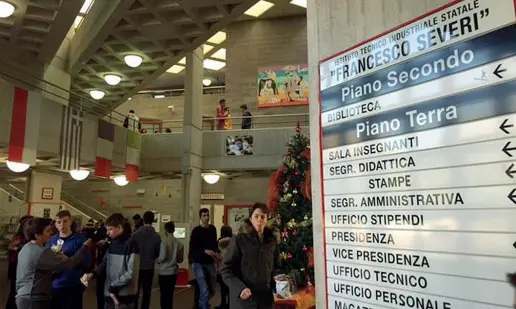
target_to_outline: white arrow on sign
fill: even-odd
[[[506,139],[469,144],[414,152],[404,154],[390,155],[367,159],[324,165],[323,174],[323,179],[329,179],[346,178],[364,175],[379,175],[400,172],[406,172],[427,169],[432,169],[470,165],[497,162],[508,161],[512,160],[512,153],[516,148],[511,148],[511,137]],[[458,152],[462,155],[457,156]]]
[[[492,163],[470,166],[445,168],[432,170],[401,173],[394,173],[387,175],[366,176],[338,179],[324,180],[324,189],[325,194],[344,194],[374,192],[382,192],[411,190],[453,188],[490,186],[499,185],[516,184],[516,178],[511,178],[507,174],[516,170],[516,167],[511,167],[511,163]]]
[[[393,269],[419,271],[445,275],[456,276],[479,279],[490,280],[505,281],[505,274],[513,271],[516,262],[516,258],[494,257],[490,256],[457,254],[399,250],[390,249],[350,248],[349,246],[335,245],[326,245],[326,257],[328,261],[332,261],[355,265],[367,265],[377,267],[384,267]],[[478,252],[483,252],[482,245],[484,244],[476,243]],[[489,264],[489,268],[484,266]]]
[[[424,304],[432,304],[430,308],[476,309],[501,309],[498,305],[461,300],[453,298],[441,296],[410,292],[394,288],[380,287],[369,284],[355,282],[351,280],[339,280],[328,277],[327,284],[328,294],[338,297],[360,301],[366,301],[373,304],[371,308],[375,308],[379,305],[391,308],[403,308],[397,304],[401,301],[400,296],[406,300],[408,298],[413,299],[414,303],[419,302],[416,300],[423,300]],[[510,290],[502,300],[511,299],[508,303],[511,304],[513,293],[508,287],[504,291]],[[373,295],[370,300],[365,295],[361,295],[365,289],[369,289]],[[455,287],[452,291],[458,289],[468,289],[467,285],[460,287]],[[346,285],[351,286],[346,289]],[[450,304],[445,306],[445,303]],[[353,289],[355,286],[357,289]],[[411,308],[407,306],[405,308]],[[345,290],[340,290],[344,288]]]
[[[501,125],[505,122],[505,126],[516,123],[516,114],[510,114],[466,123],[443,127],[435,129],[401,135],[338,147],[331,148],[323,150],[323,164],[327,164],[383,156],[389,154],[395,154],[441,147],[454,146],[484,141],[503,138],[511,135],[511,132],[505,133],[502,129]],[[417,137],[417,146],[412,148],[396,147],[394,146],[401,144],[398,142],[411,137]],[[511,127],[502,127],[510,131]],[[365,155],[365,150],[369,150]]]
[[[326,112],[321,114],[321,122],[323,127],[329,126],[378,114],[394,109],[408,106],[457,94],[475,89],[483,88],[510,81],[516,78],[516,56],[514,56],[462,72],[414,86],[363,101]],[[348,115],[350,111],[359,109],[360,106],[377,100],[382,108],[358,114],[352,117],[343,118],[330,122],[329,119],[335,119],[336,114]]]
[[[446,275],[446,276],[434,274],[403,270],[394,270],[389,268],[365,266],[351,265],[342,263],[330,262],[327,265],[327,276],[332,279],[350,281],[358,283],[370,284],[379,286],[383,288],[391,288],[405,290],[412,292],[436,295],[450,298],[465,299],[470,301],[494,304],[501,306],[511,303],[513,295],[511,286],[503,281],[492,281],[458,277]],[[357,272],[366,276],[356,276]],[[398,281],[394,278],[403,278],[402,281]],[[456,288],[458,287],[468,287],[466,288]]]
[[[401,212],[397,210],[386,211],[362,212],[358,210],[334,212],[325,212],[325,227],[347,229],[365,228],[373,230],[378,229],[389,229],[421,231],[430,231],[434,230],[451,231],[478,232],[491,232],[516,233],[516,224],[514,224],[514,218],[516,218],[516,207],[513,209],[499,209],[453,210],[445,211],[439,210],[405,211]]]
[[[433,210],[444,209],[448,210],[461,209],[487,209],[516,208],[516,185],[506,185],[504,186],[495,186],[448,189],[437,189],[410,191],[404,191],[380,193],[374,192],[363,194],[345,194],[331,195],[325,194],[324,198],[325,212],[331,212],[345,210],[354,212],[357,211],[363,212],[395,209],[407,211],[420,210]],[[463,203],[457,203],[458,195]]]
[[[391,230],[387,229],[381,230],[361,229],[357,228],[352,230],[339,228],[325,228],[326,244],[343,245],[355,248],[359,248],[403,250],[411,250],[437,252],[444,252],[452,254],[458,254],[485,255],[512,258],[516,256],[513,245],[515,237],[514,233],[481,233],[442,231],[422,231],[400,230]],[[388,242],[389,236],[393,238],[394,244]]]

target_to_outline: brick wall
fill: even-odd
[[[229,106],[235,108],[242,104],[246,104],[254,115],[304,113],[308,112],[308,106],[257,109],[257,74],[259,68],[279,65],[308,64],[307,44],[306,15],[273,19],[257,20],[246,21],[232,24],[227,30],[227,62],[226,85],[226,96]]]

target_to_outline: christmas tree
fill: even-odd
[[[301,129],[298,123],[295,134],[287,145],[288,149],[283,159],[283,165],[272,175],[269,187],[269,197],[268,201],[269,207],[275,209],[276,216],[271,221],[271,226],[278,231],[280,238],[280,250],[281,264],[280,273],[290,276],[299,287],[303,287],[313,283],[313,245],[312,212],[310,177],[310,152],[309,139],[301,133]]]

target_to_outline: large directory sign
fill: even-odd
[[[512,308],[515,294],[505,275],[516,271],[516,163],[516,28],[515,0],[465,0],[454,2],[320,62],[320,120],[327,298],[328,308],[336,309],[397,308],[438,309],[489,309]]]

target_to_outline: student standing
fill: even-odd
[[[16,286],[16,302],[18,309],[54,309],[51,305],[52,289],[52,272],[64,272],[82,266],[88,254],[88,248],[91,244],[91,240],[86,241],[76,253],[72,256],[68,257],[61,253],[45,247],[49,241],[52,234],[51,220],[47,218],[32,218],[26,225],[26,232],[30,241],[24,245],[18,256],[18,260]]]
[[[149,309],[151,298],[152,287],[154,275],[154,268],[156,260],[159,256],[161,241],[160,236],[157,234],[152,225],[154,221],[154,212],[148,211],[143,214],[143,223],[145,224],[133,233],[132,237],[140,249],[140,260],[139,283],[139,289],[143,289],[143,293],[141,305],[141,309]]]
[[[190,256],[189,260],[193,263],[193,271],[199,287],[199,309],[209,309],[210,307],[209,301],[213,297],[216,280],[216,275],[214,263],[218,258],[218,252],[217,233],[216,229],[213,225],[209,224],[210,220],[210,214],[208,208],[201,208],[199,214],[201,224],[193,229],[190,238],[189,252]]]
[[[81,268],[70,270],[57,274],[52,283],[52,308],[57,309],[69,309],[67,308],[82,309],[83,304],[82,299],[85,286],[81,283],[80,279],[86,269],[89,267],[92,260],[88,253]],[[86,241],[86,237],[79,233],[72,231],[72,216],[68,210],[62,210],[57,213],[55,221],[55,226],[59,233],[51,237],[47,245],[48,248],[55,248],[60,246],[60,252],[67,256],[73,256],[83,247],[83,243]]]
[[[97,268],[94,273],[86,275],[88,280],[99,277],[105,278],[104,290],[105,302],[104,308],[109,309],[136,309],[137,294],[138,292],[139,250],[138,246],[131,237],[130,231],[126,228],[126,221],[124,216],[119,213],[114,213],[107,219],[106,224],[107,234],[111,240],[101,264]]]
[[[273,294],[270,284],[272,280],[273,272],[277,270],[279,265],[279,251],[277,241],[272,229],[267,227],[268,215],[268,210],[266,204],[256,203],[252,208],[249,219],[246,219],[242,226],[240,233],[232,239],[222,261],[221,274],[225,282],[229,286],[230,292],[230,309],[272,309],[274,305]]]
[[[159,264],[159,275],[160,299],[161,309],[173,309],[174,293],[177,280],[177,275],[179,268],[179,263],[183,262],[184,256],[184,247],[182,243],[174,237],[175,227],[174,222],[167,222],[164,227],[166,233],[165,237],[161,242],[160,253],[156,262]]]

